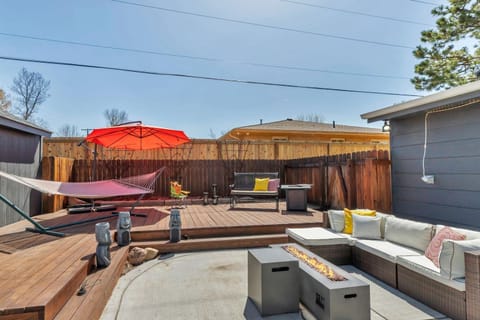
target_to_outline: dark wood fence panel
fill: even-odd
[[[311,183],[315,185],[308,194],[308,202],[318,204],[322,209],[333,208],[339,209],[346,208],[369,208],[384,212],[391,212],[392,208],[391,185],[391,165],[388,151],[380,151],[362,152],[325,157],[321,157],[288,161],[286,168],[286,183]]]

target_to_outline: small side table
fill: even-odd
[[[248,296],[254,303],[262,316],[277,314],[298,312],[300,299],[299,296],[300,289],[299,274],[299,263],[297,259],[281,248],[268,248],[252,249],[248,251]]]
[[[311,189],[312,185],[310,184],[297,184],[293,185],[281,185],[281,190],[285,190],[286,196],[286,201],[287,211],[307,211],[307,191]]]

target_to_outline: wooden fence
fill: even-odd
[[[389,150],[389,144],[366,142],[343,142],[337,143],[331,142],[309,141],[259,141],[235,140],[194,139],[189,143],[173,148],[137,151],[113,150],[89,143],[80,144],[83,138],[45,138],[43,145],[43,156],[65,157],[80,160],[93,160],[93,151],[96,151],[98,160],[172,160],[176,161],[205,160],[239,161],[250,160],[283,160],[307,158],[374,150]]]
[[[357,153],[288,161],[285,167],[285,183],[310,183],[314,185],[308,196],[309,203],[316,203],[321,209],[330,208],[342,209],[346,208],[369,208],[384,212],[391,212],[391,164],[388,151],[371,151]]]
[[[290,160],[141,160],[97,160],[96,165],[96,172],[93,177],[93,162],[89,160],[74,160],[70,175],[70,181],[81,182],[126,177],[151,172],[165,166],[165,170],[156,183],[154,197],[169,197],[169,181],[174,180],[180,181],[184,189],[191,191],[191,197],[200,197],[206,191],[211,193],[213,184],[216,184],[218,195],[225,197],[229,195],[229,185],[233,183],[233,172],[279,172],[282,184],[308,183],[313,184],[313,188],[308,193],[308,201],[322,209],[331,208],[370,208],[386,212],[391,212],[391,194],[390,163],[388,151],[368,151],[370,152],[351,153],[342,155],[318,157]]]

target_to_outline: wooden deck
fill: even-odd
[[[22,221],[15,224],[0,228],[0,297],[0,320],[27,319],[95,319],[99,317],[125,265],[128,247],[119,247],[112,243],[112,264],[104,269],[96,270],[95,265],[96,242],[94,232],[94,222],[69,227],[57,230],[66,233],[66,237],[61,238],[24,231],[31,226],[27,221]],[[138,207],[134,213],[146,214],[146,217],[136,216],[132,217],[132,241],[131,246],[154,247],[163,252],[172,252],[253,247],[265,246],[272,243],[282,243],[287,241],[284,229],[293,227],[322,226],[322,212],[311,210],[306,213],[285,212],[285,203],[281,203],[281,212],[273,211],[274,203],[243,203],[233,210],[226,204],[212,205],[190,205],[181,210],[182,230],[182,241],[175,243],[169,243],[169,207]],[[117,218],[109,212],[68,215],[65,210],[54,213],[35,217],[43,226],[52,226],[97,217],[103,217],[109,222],[113,233]],[[78,296],[77,292],[82,285],[87,290],[84,295]]]

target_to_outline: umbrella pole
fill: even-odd
[[[96,177],[96,171],[97,153],[97,144],[95,144],[94,147],[93,156],[94,156],[93,160],[92,171],[91,181],[95,181]]]

